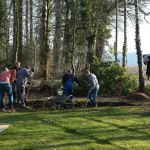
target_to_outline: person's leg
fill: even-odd
[[[25,87],[21,87],[21,106],[24,107],[25,107]]]
[[[25,107],[25,87],[19,86],[17,86],[17,98],[19,102],[20,107]]]
[[[20,107],[21,103],[21,90],[20,86],[15,87],[17,88],[17,92],[16,90],[17,94],[17,101]]]
[[[5,89],[6,93],[7,92],[9,100],[9,105],[10,109],[13,109],[13,95],[12,88],[10,84],[6,84]]]
[[[12,87],[13,97],[14,103],[16,103],[16,82],[14,82],[12,83]]]
[[[4,110],[5,108],[4,97],[5,93],[5,89],[4,84],[0,84],[0,109]]]
[[[89,98],[92,104],[92,106],[97,106],[97,100],[96,102],[97,93],[97,89],[96,88],[92,90],[89,95]]]

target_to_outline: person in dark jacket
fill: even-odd
[[[147,67],[146,74],[149,81],[150,73],[150,56],[148,56]]]
[[[62,81],[63,87],[63,95],[73,95],[74,83],[77,83],[80,87],[80,82],[79,81],[72,72],[72,70],[68,69],[70,70],[66,70],[68,71],[63,75]]]

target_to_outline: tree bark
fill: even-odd
[[[143,74],[142,65],[142,55],[141,46],[140,33],[139,18],[139,13],[138,4],[138,0],[135,0],[135,16],[136,28],[135,26],[136,30],[136,35],[135,33],[136,37],[135,36],[136,43],[137,57],[138,62],[139,74],[139,91],[143,92],[145,90],[145,86]]]
[[[127,2],[128,1],[124,0],[124,41],[123,48],[122,61],[122,66],[125,67],[127,62]]]

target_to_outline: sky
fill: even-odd
[[[140,23],[140,32],[141,46],[142,54],[150,54],[150,23],[148,23],[145,21],[144,21]],[[130,22],[128,22],[127,29],[127,44],[128,52],[136,52],[135,45],[135,25]],[[119,29],[118,32],[118,51],[122,53],[122,48],[124,40],[123,29]],[[110,39],[110,43],[113,47],[115,39],[115,28],[112,32],[112,38]],[[150,19],[147,20],[150,21]],[[121,26],[123,26],[122,23]]]
[[[140,32],[141,46],[142,54],[150,54],[150,24],[145,22],[144,21],[141,25],[140,23]],[[128,25],[127,30],[127,46],[128,52],[136,52],[135,45],[135,29],[134,25],[130,25],[132,24]],[[118,30],[118,51],[121,52],[122,52],[122,48],[124,40],[123,30]],[[112,31],[112,38],[110,40],[110,44],[113,45],[115,40],[115,33],[116,32]]]

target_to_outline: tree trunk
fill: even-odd
[[[49,0],[43,0],[42,5],[42,11],[41,26],[41,31],[40,40],[41,38],[40,47],[40,62],[41,68],[42,78],[45,80],[47,80],[47,78],[48,72],[47,74],[48,67],[47,69],[48,55],[49,50],[48,41],[48,33],[49,29],[47,28],[49,28],[48,24],[49,20]]]
[[[29,2],[30,1],[26,0],[26,14],[25,25],[26,33],[25,31],[26,37],[26,44],[28,44],[29,37],[28,36],[28,32],[30,31],[28,31],[29,17]]]
[[[18,11],[19,9],[18,13],[19,19],[18,17],[19,21],[19,31],[18,40],[19,44],[18,49],[18,60],[22,62],[23,60],[22,59],[23,51],[22,47],[23,35],[23,23],[22,25],[23,21],[23,15],[22,17],[23,13],[23,1],[21,0],[19,0]]]
[[[127,2],[128,1],[124,0],[124,41],[123,48],[122,61],[122,66],[125,67],[126,66],[127,58]]]
[[[18,31],[17,33],[18,29],[18,25],[17,16],[17,2],[14,0],[13,1],[13,50],[12,59],[13,57],[12,62],[14,63],[18,60],[18,56],[17,58],[18,53],[17,40]]]
[[[135,36],[136,44],[137,56],[139,71],[139,91],[143,92],[145,89],[144,79],[143,75],[142,64],[142,54],[141,47],[140,34],[139,19],[139,15],[138,17],[139,12],[138,7],[138,0],[135,0],[135,15],[136,19],[135,17],[136,25],[136,35],[135,33],[136,37]]]
[[[99,37],[101,38],[98,38],[96,46],[96,55],[101,61],[102,57],[102,56],[104,52],[104,46],[105,44],[104,37]]]
[[[58,69],[59,71],[60,65],[60,60],[61,44],[61,1],[59,0],[55,0],[55,29],[54,40],[53,53],[54,65],[53,70],[55,76],[56,73]]]
[[[118,0],[116,0],[116,32],[115,39],[116,37],[115,42],[114,54],[115,56],[115,62],[119,61],[118,60],[118,7],[119,3]]]

